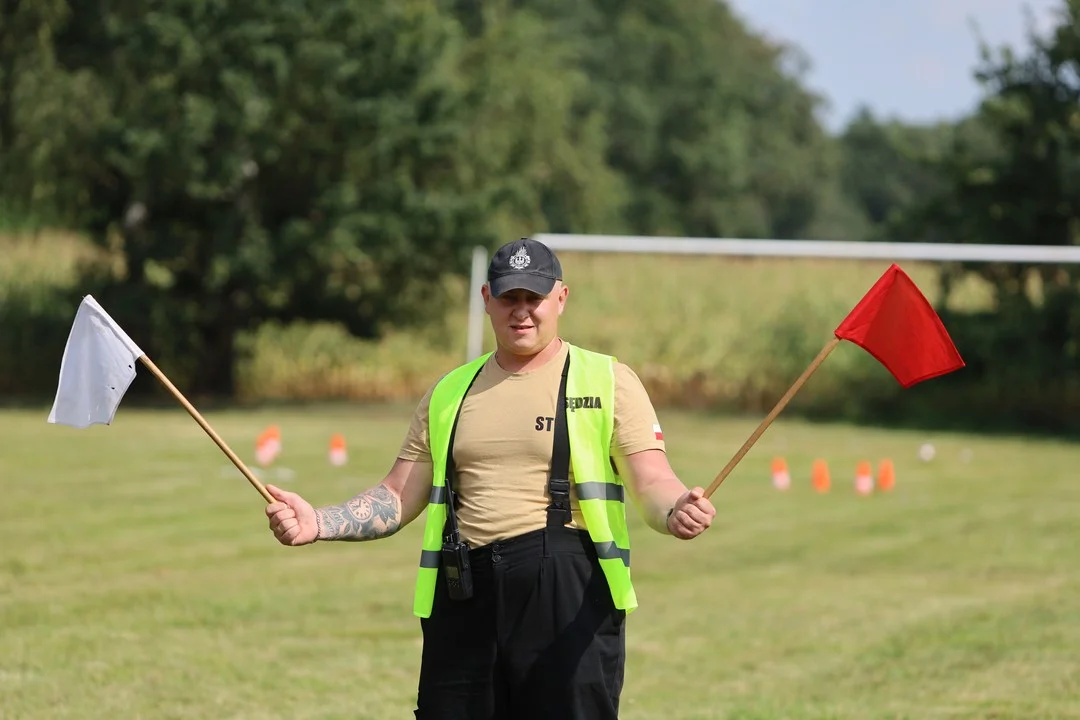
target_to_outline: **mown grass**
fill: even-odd
[[[1080,554],[1075,533],[1080,447],[1070,443],[809,424],[781,417],[712,497],[720,510],[715,527],[691,544],[656,535],[633,519],[634,575],[642,605],[629,619],[627,683],[622,718],[798,720],[1080,718]],[[141,411],[122,407],[112,427],[77,430],[45,424],[45,412],[0,412],[0,486],[4,535],[0,547],[0,717],[22,720],[317,718],[411,718],[420,648],[419,626],[410,613],[420,525],[375,544],[281,548],[266,529],[261,499],[183,410]],[[321,503],[337,502],[373,483],[386,471],[405,430],[411,405],[339,406],[206,413],[210,424],[250,463],[255,436],[271,422],[283,430],[283,456],[261,475]],[[667,410],[660,412],[672,462],[686,482],[707,484],[756,424]],[[899,479],[893,492],[864,498],[851,491],[855,464],[893,458]],[[818,456],[829,461],[834,486],[827,495],[811,492],[808,468]],[[789,460],[793,489],[779,494],[770,485],[769,462],[777,454]],[[333,432],[344,432],[349,442],[350,464],[332,468],[324,454]],[[938,449],[933,462],[918,462],[915,449],[928,440]]]

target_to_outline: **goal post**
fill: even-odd
[[[1050,246],[1010,244],[921,243],[811,240],[796,240],[603,235],[595,234],[537,234],[532,237],[555,250],[605,253],[803,258],[957,262],[961,261],[1069,264],[1080,264],[1080,246]],[[480,292],[485,281],[489,252],[484,246],[473,248],[469,298],[467,348],[466,362],[482,354],[484,326],[484,312]]]

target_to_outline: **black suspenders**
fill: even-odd
[[[571,521],[569,468],[570,462],[570,448],[566,414],[566,389],[570,358],[568,354],[562,370],[560,385],[556,402],[556,411],[553,432],[553,448],[547,488],[551,502],[547,508],[547,527],[563,526]],[[479,369],[464,393],[451,429],[447,452],[445,481],[448,494],[447,500],[448,506],[447,520],[444,529],[444,540],[455,543],[460,539],[456,517],[457,494],[453,487],[456,471],[453,458],[454,441],[459,417],[465,398],[479,373]]]
[[[570,359],[568,353],[562,372],[556,407],[552,456],[548,484],[548,491],[551,501],[547,509],[547,527],[557,527],[569,523],[572,519],[570,504],[569,461],[570,449],[566,415],[566,388]]]

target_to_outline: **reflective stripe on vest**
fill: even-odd
[[[570,369],[567,384],[567,398],[599,398],[599,403],[587,406],[568,403],[566,414],[572,465],[579,508],[596,551],[616,607],[630,613],[638,605],[630,574],[630,543],[626,520],[624,488],[610,461],[610,445],[614,420],[614,358],[569,345]],[[414,600],[414,615],[429,618],[433,601],[446,514],[445,470],[450,430],[465,392],[475,375],[492,354],[488,353],[446,375],[433,389],[429,411],[429,437],[433,467],[433,479]]]
[[[586,350],[570,345],[570,369],[566,393],[568,398],[599,397],[599,408],[581,408],[572,403],[566,413],[571,449],[571,462],[579,506],[585,525],[594,544],[616,608],[631,612],[638,604],[630,573],[630,542],[626,519],[624,486],[612,467],[610,446],[614,425],[615,383],[612,357]]]
[[[488,354],[455,369],[442,378],[432,391],[429,410],[429,442],[433,465],[432,488],[426,511],[426,520],[414,599],[414,614],[420,617],[430,617],[436,583],[447,513],[448,492],[445,484],[447,452],[450,432],[456,415],[465,393],[473,378],[490,354]]]

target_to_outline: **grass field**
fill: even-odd
[[[652,534],[635,521],[634,574],[642,606],[628,621],[629,657],[623,719],[807,719],[1080,718],[1080,557],[1076,529],[1080,445],[809,425],[781,419],[772,427],[713,497],[719,509],[716,527],[691,544]],[[181,408],[154,412],[121,408],[113,427],[79,431],[45,424],[46,411],[0,413],[0,484],[4,538],[0,546],[0,718],[7,720],[357,718],[411,718],[421,637],[410,607],[420,525],[378,544],[278,547],[266,527],[260,497]],[[284,454],[266,476],[318,503],[337,502],[381,478],[406,428],[409,406],[337,407],[207,413],[208,420],[245,459],[252,458],[254,437],[271,422],[282,429]],[[665,411],[661,415],[674,465],[687,481],[708,484],[757,423]],[[892,493],[860,498],[851,489],[855,464],[889,457],[896,462],[898,482]],[[776,454],[788,458],[795,485],[784,495],[769,485],[769,460]],[[807,474],[815,457],[829,461],[834,489],[823,496],[811,491]],[[338,469],[325,461],[332,432],[346,433],[351,463]],[[915,449],[929,439],[938,450],[932,463],[919,462]]]

